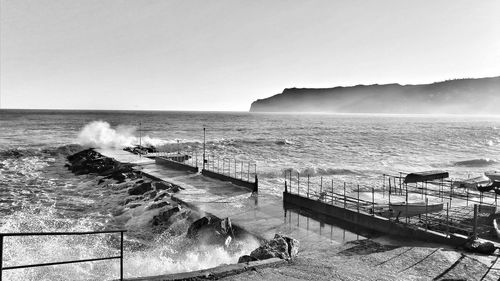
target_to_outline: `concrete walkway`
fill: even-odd
[[[176,170],[155,164],[153,160],[119,150],[99,149],[98,152],[119,162],[137,164],[136,169],[156,178],[178,185],[183,189],[175,194],[176,198],[200,210],[222,218],[229,217],[235,225],[239,226],[256,236],[271,240],[275,233],[281,233],[298,239],[301,244],[301,251],[308,251],[323,250],[327,247],[339,245],[346,241],[355,240],[362,237],[334,226],[328,225],[289,211],[286,218],[282,198],[268,193],[264,188],[260,188],[258,194],[253,194],[245,188],[234,185],[230,183],[206,177],[199,174]]]

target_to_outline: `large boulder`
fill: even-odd
[[[141,195],[153,189],[152,186],[151,182],[144,182],[144,183],[134,186],[128,189],[128,194],[131,195]]]
[[[152,224],[154,226],[156,226],[165,225],[169,223],[169,219],[176,213],[177,213],[181,210],[180,206],[176,206],[176,207],[171,208],[160,212],[159,215],[153,217]]]
[[[285,236],[281,236],[284,238],[288,245],[288,253],[290,257],[290,258],[294,258],[298,256],[299,248],[300,244],[299,241],[293,238]],[[278,235],[277,233],[276,235]]]
[[[299,241],[290,237],[284,236],[279,234],[275,234],[274,238],[250,253],[250,257],[259,260],[263,260],[271,258],[290,259],[294,258],[298,255],[299,247]]]
[[[167,190],[172,188],[173,186],[172,184],[160,181],[159,182],[155,182],[155,188],[157,191],[162,190]]]
[[[238,259],[238,263],[245,263],[259,260],[257,259],[256,258],[249,255],[244,255],[242,256]]]
[[[187,237],[193,239],[203,240],[209,244],[222,244],[228,246],[231,241],[234,237],[234,232],[233,227],[229,218],[221,219],[217,217],[213,216],[206,216],[200,219],[199,219],[192,223],[188,229],[187,233]]]

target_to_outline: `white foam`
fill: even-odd
[[[113,129],[110,124],[104,121],[93,121],[84,126],[80,132],[79,132],[77,141],[80,145],[101,148],[122,148],[139,144],[139,142],[143,145],[149,145],[158,146],[167,143],[166,141],[146,135],[141,137],[141,141],[136,135],[136,127],[124,125],[120,125]]]

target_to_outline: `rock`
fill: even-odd
[[[152,190],[152,187],[151,182],[146,182],[139,185],[134,186],[128,189],[128,194],[131,195],[141,195],[147,192],[148,191]]]
[[[125,199],[122,203],[122,205],[126,205],[131,202],[139,200],[142,200],[143,198],[143,196],[137,195],[133,195],[135,196],[130,196]]]
[[[490,242],[484,242],[480,244],[477,249],[479,253],[487,255],[492,255],[495,251],[496,249],[494,244]]]
[[[282,236],[284,238],[288,245],[288,253],[291,258],[294,258],[298,256],[299,249],[300,243],[299,241],[295,239],[290,237]],[[276,233],[275,238],[276,236],[276,235],[280,235]]]
[[[157,226],[166,223],[168,223],[168,221],[172,215],[180,211],[181,210],[180,206],[177,206],[170,209],[160,212],[159,215],[155,216],[152,221],[153,226]]]
[[[251,252],[250,256],[260,260],[263,260],[271,258],[289,259],[290,257],[288,253],[288,245],[286,240],[282,237],[275,238],[267,242],[267,243]]]
[[[241,256],[238,260],[238,263],[246,263],[254,261],[255,261],[259,260],[249,255],[243,255],[245,256]]]
[[[204,227],[210,224],[213,219],[218,219],[215,217],[209,216],[205,216],[193,222],[188,229],[186,236],[189,238],[196,238],[197,235],[200,230]]]
[[[157,193],[155,190],[150,190],[143,194],[145,198],[147,198],[152,199],[156,197]]]
[[[141,203],[130,203],[132,204],[127,204],[129,205],[125,206],[131,209],[138,207],[142,205]]]
[[[483,242],[478,239],[474,240],[471,240],[467,241],[464,245],[464,249],[471,252],[484,254],[486,255],[490,255],[494,253],[496,249],[493,243],[485,241]]]
[[[290,259],[295,257],[298,255],[299,247],[299,241],[295,239],[277,234],[276,233],[274,238],[258,248],[251,252],[250,256],[256,259],[261,260],[272,258]]]
[[[172,184],[160,181],[161,182],[155,182],[155,190],[159,191],[160,190],[164,190],[171,189],[173,187]]]
[[[157,194],[157,195],[154,199],[153,201],[158,201],[162,199],[167,196],[171,196],[170,195],[169,193],[165,191],[161,191],[161,192]]]
[[[173,193],[177,193],[180,189],[180,187],[176,185],[173,185],[171,189],[171,190]]]
[[[161,202],[157,202],[150,205],[147,209],[148,210],[150,210],[164,207],[165,206],[169,205],[171,204],[167,201],[159,201]]]
[[[111,174],[111,178],[112,178],[120,183],[125,181],[127,178],[127,176],[123,173],[119,171],[115,171]]]
[[[74,154],[67,157],[67,158],[70,163],[69,165],[66,165],[71,171],[77,174],[96,173],[103,175],[107,175],[114,171],[116,162],[113,159],[105,157],[91,149],[87,149]]]
[[[234,233],[233,228],[231,222],[229,218],[221,219],[214,216],[206,216],[200,219],[199,219],[192,223],[188,229],[187,233],[187,237],[193,239],[203,239],[206,243],[211,244],[218,244],[228,246],[231,240],[230,239],[228,243],[228,238],[234,238]]]

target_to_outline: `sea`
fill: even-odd
[[[500,116],[338,114],[317,114],[225,112],[129,111],[93,111],[7,110],[0,110],[0,233],[18,232],[87,231],[114,228],[114,211],[118,203],[112,200],[113,191],[97,188],[91,175],[74,175],[65,168],[66,156],[87,147],[119,149],[136,144],[153,145],[167,152],[178,152],[202,156],[204,144],[208,155],[252,165],[258,174],[260,191],[279,196],[283,190],[284,176],[290,173],[309,177],[312,182],[327,181],[340,187],[343,182],[370,188],[379,188],[384,174],[395,174],[434,170],[446,170],[454,180],[480,176],[486,171],[500,170]],[[129,236],[125,262],[126,276],[141,276],[194,270],[234,261],[236,255],[217,248],[199,248],[195,251],[183,252],[180,239],[167,235],[159,235],[145,247],[141,244],[134,247],[134,239]],[[117,237],[110,235],[97,235],[93,237],[4,237],[3,267],[72,259],[85,259],[116,254]],[[3,271],[4,280],[108,280],[116,278],[119,267],[116,261]]]

